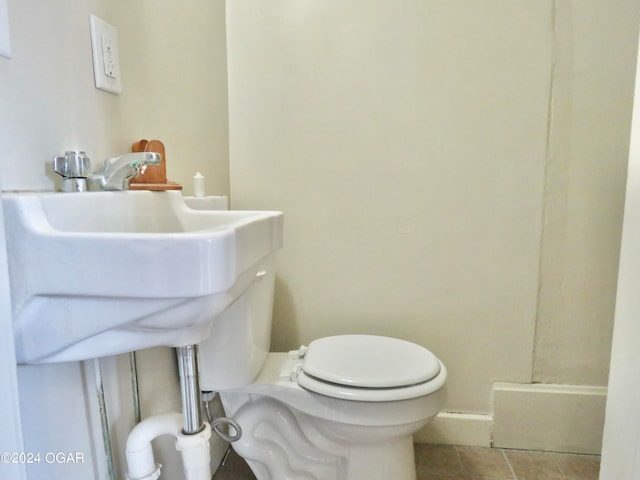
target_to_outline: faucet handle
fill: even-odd
[[[55,172],[66,178],[87,178],[90,172],[90,160],[84,151],[66,151],[64,156],[59,156],[53,157],[53,168]]]
[[[86,190],[86,179],[90,173],[90,160],[86,153],[81,151],[66,151],[64,156],[55,156],[52,163],[54,171],[63,177],[61,191],[82,191]]]

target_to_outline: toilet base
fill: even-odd
[[[416,474],[412,435],[419,427],[425,424],[427,420],[418,424],[399,426],[394,431],[388,430],[380,434],[378,427],[374,427],[378,434],[362,436],[363,430],[357,433],[358,438],[346,438],[342,432],[333,429],[330,421],[321,420],[291,409],[280,401],[265,396],[247,395],[242,403],[235,394],[231,400],[222,394],[223,403],[231,403],[232,416],[242,426],[243,434],[241,439],[233,444],[234,450],[246,460],[258,480],[416,480]]]
[[[349,451],[348,470],[345,480],[367,479],[372,480],[383,480],[387,479],[402,480],[416,480],[416,471],[412,435],[392,439],[381,444],[350,446]]]

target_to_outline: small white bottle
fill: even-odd
[[[199,171],[194,175],[193,179],[194,197],[205,197],[205,180],[203,175]]]

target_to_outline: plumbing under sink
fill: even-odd
[[[209,335],[212,321],[255,280],[260,278],[262,262],[282,245],[283,216],[281,212],[195,210],[188,208],[179,192],[118,191],[87,193],[3,193],[12,301],[13,323],[18,363],[44,363],[81,360],[116,354],[154,346],[184,346],[198,343]]]

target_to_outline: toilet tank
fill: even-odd
[[[200,370],[200,390],[219,391],[241,387],[252,382],[262,367],[269,352],[270,346],[275,274],[274,259],[272,255],[252,267],[245,274],[252,277],[246,290],[225,310],[214,320],[210,336],[199,344]]]

